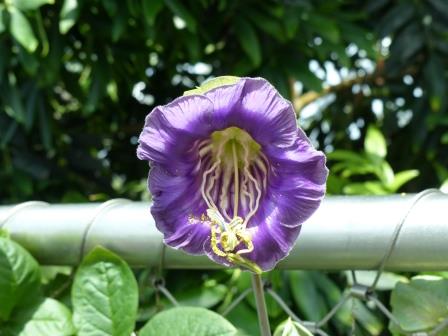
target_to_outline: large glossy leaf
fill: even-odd
[[[230,85],[237,83],[240,79],[239,77],[233,76],[220,76],[207,81],[202,84],[201,86],[191,90],[184,92],[184,95],[198,94],[202,94],[208,91],[221,86]]]
[[[262,59],[261,50],[260,44],[255,30],[251,24],[243,19],[240,19],[235,22],[236,36],[243,50],[247,55],[251,61],[254,66],[260,65]]]
[[[353,298],[348,301],[344,304],[344,309],[347,309],[352,312],[356,321],[365,329],[368,331],[368,335],[376,336],[381,334],[381,333],[384,328],[383,324],[379,317],[366,307],[364,303],[360,299]]]
[[[248,335],[256,335],[259,331],[258,319],[256,310],[252,306],[245,302],[242,302],[234,308],[226,317],[231,323],[239,329],[244,331]]]
[[[113,336],[129,335],[133,330],[137,314],[138,294],[137,282],[129,266],[119,257],[113,253],[101,247],[97,247],[90,254],[86,256],[76,273],[72,290],[72,297],[74,313],[74,322],[80,336],[108,335]]]
[[[447,102],[446,98],[447,86],[448,85],[444,75],[440,75],[440,71],[444,68],[444,64],[442,59],[435,53],[431,54],[427,63],[424,69],[424,73],[427,84],[429,88],[429,101],[431,109],[435,112],[438,112],[445,109]]]
[[[191,307],[179,307],[164,311],[158,314],[145,325],[139,333],[139,336],[157,336],[162,335],[171,336],[213,336],[217,335],[224,336],[231,336],[237,334],[237,329],[223,317],[212,311],[203,308]]]
[[[6,29],[4,21],[3,16],[5,12],[5,8],[3,4],[0,4],[0,34]],[[0,74],[1,76],[1,72],[0,70]]]
[[[335,44],[339,43],[340,37],[340,32],[337,23],[334,19],[318,14],[310,15],[307,23],[312,27],[314,31],[318,32],[323,37],[329,41]]]
[[[78,18],[79,14],[80,7],[79,6],[78,0],[64,0],[64,1],[60,14],[59,29],[62,34],[66,34],[73,26]]]
[[[28,20],[25,16],[20,10],[15,7],[9,7],[10,19],[10,30],[13,37],[29,52],[34,52],[38,45],[38,41],[35,36],[30,24]]]
[[[405,184],[411,180],[419,176],[419,171],[414,169],[415,170],[410,170],[402,171],[398,173],[396,173],[393,180],[388,186],[388,187],[391,191],[392,192],[396,192]]]
[[[323,318],[328,311],[325,301],[316,285],[311,272],[299,271],[291,271],[289,274],[289,283],[292,293],[294,301],[298,307],[303,313],[303,315],[307,320],[318,321]]]
[[[22,247],[13,241],[4,237],[0,237],[0,320],[8,320],[14,308],[29,305],[38,299],[41,293],[40,284],[40,273],[38,264],[32,256]]]
[[[400,275],[396,273],[388,272],[382,272],[378,282],[375,288],[378,290],[391,290],[395,287],[398,282],[402,282],[406,283],[410,280],[404,276]],[[371,286],[375,280],[377,272],[375,271],[356,271],[356,279],[359,284],[367,286]],[[351,286],[353,283],[352,277],[349,274],[349,272],[345,272],[347,273],[348,282]]]
[[[383,158],[387,155],[387,150],[386,141],[383,135],[378,128],[372,126],[368,127],[364,143],[364,147],[366,152],[373,155]]]
[[[183,291],[176,296],[177,301],[182,305],[190,306],[198,306],[206,308],[210,308],[222,301],[225,296],[227,292],[226,286],[217,284],[213,286],[198,286],[192,287],[187,290]]]
[[[273,336],[312,336],[312,333],[310,331],[300,324],[291,320],[291,318],[288,318],[288,319],[280,324],[276,329]]]
[[[12,4],[17,8],[21,10],[34,10],[46,4],[53,4],[55,0],[11,0]]]
[[[75,335],[76,330],[73,325],[71,313],[69,309],[61,303],[53,299],[47,298],[34,306],[28,307],[17,312],[14,317],[5,329],[6,336],[47,336],[51,335],[66,336]]]
[[[392,34],[400,28],[407,22],[411,19],[415,12],[414,6],[408,2],[401,2],[390,10],[387,14],[383,16],[381,24],[377,26],[379,26],[379,36],[384,37]]]
[[[399,282],[392,293],[391,300],[392,312],[397,319],[402,329],[408,332],[412,332],[428,330],[434,327],[444,320],[448,318],[448,279],[434,276],[419,276],[414,278],[408,283],[403,283]],[[448,335],[448,330],[438,334],[444,336]]]
[[[157,15],[162,9],[164,5],[164,1],[162,0],[142,0],[142,4],[144,17],[147,22],[152,25],[154,24]]]

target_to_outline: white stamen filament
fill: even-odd
[[[211,246],[214,253],[219,256],[224,257],[231,262],[248,268],[257,272],[261,271],[256,264],[240,255],[252,252],[254,248],[251,235],[251,231],[247,229],[249,222],[258,211],[262,194],[266,190],[269,162],[260,150],[257,143],[246,133],[241,134],[231,128],[223,131],[210,140],[200,142],[195,149],[199,155],[199,164],[202,169],[201,194],[207,206],[206,217],[201,222],[210,224],[211,236]],[[233,205],[230,201],[233,189]],[[233,209],[232,217],[228,214]]]
[[[236,217],[238,216],[239,193],[239,185],[238,164],[238,160],[236,152],[236,145],[234,140],[232,143],[232,152],[234,168],[234,195],[233,216]]]

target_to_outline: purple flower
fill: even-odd
[[[294,111],[290,102],[286,100],[263,78],[219,77],[163,106],[158,106],[147,116],[144,127],[139,139],[138,157],[151,163],[149,178],[149,189],[153,196],[152,212],[158,229],[164,234],[164,240],[167,245],[197,255],[206,254],[214,261],[229,266],[239,266],[257,273],[272,269],[278,261],[288,255],[299,233],[302,224],[318,207],[325,193],[325,184],[328,173],[323,153],[315,150],[304,133],[297,125]]]

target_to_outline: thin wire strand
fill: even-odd
[[[12,208],[7,214],[0,222],[0,228],[6,226],[7,222],[12,218],[20,211],[25,209],[26,208],[34,208],[35,206],[44,207],[49,206],[50,204],[46,202],[40,201],[26,201],[28,202],[24,202],[12,207]]]
[[[369,291],[374,291],[377,285],[386,264],[393,252],[395,248],[398,241],[399,235],[408,217],[417,204],[424,198],[432,194],[440,193],[439,189],[427,189],[417,194],[412,200],[407,210],[394,230],[390,244],[378,267],[378,270],[375,278],[373,282],[369,287]]]
[[[180,306],[180,305],[173,295],[170,292],[166,287],[160,284],[156,286],[156,289],[162,293],[174,306]]]
[[[223,311],[221,315],[224,316],[225,316],[231,312],[238,304],[252,292],[252,288],[250,287],[245,290]]]
[[[88,235],[90,232],[95,222],[98,218],[105,210],[109,210],[117,205],[120,205],[132,202],[126,199],[119,198],[117,199],[112,199],[103,203],[99,205],[91,219],[89,221],[86,227],[82,236],[81,244],[80,245],[79,262],[80,264],[85,254],[86,243],[88,239]]]
[[[339,301],[324,318],[321,319],[317,324],[318,327],[321,327],[327,323],[337,312],[345,303],[349,298],[351,296],[350,292],[346,291],[343,295]]]
[[[301,323],[305,322],[301,320],[289,307],[277,293],[270,288],[269,289],[268,287],[267,292],[281,307],[292,319],[300,323]]]
[[[430,332],[429,331],[428,336],[434,336],[436,335],[443,330],[448,327],[448,318],[444,320],[439,324]]]

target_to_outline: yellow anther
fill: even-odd
[[[219,226],[217,229],[215,225],[212,225],[211,228],[211,245],[213,252],[217,255],[222,257],[226,257],[227,255],[228,254],[220,250],[217,244],[218,242],[216,234],[218,230],[219,233],[220,231]]]

